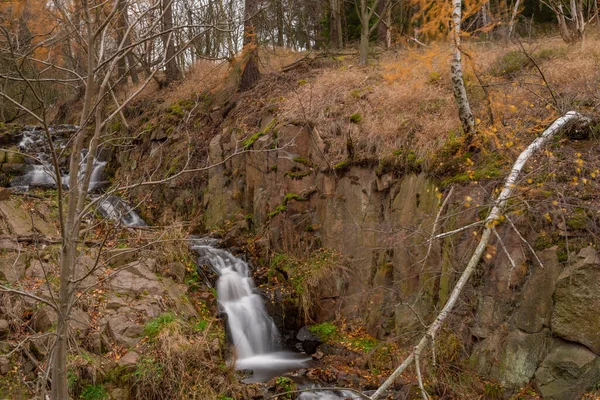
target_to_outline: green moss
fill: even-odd
[[[283,212],[287,211],[287,206],[283,205],[278,205],[275,209],[275,210],[268,214],[266,218],[270,219],[281,213],[285,213]]]
[[[273,172],[277,172],[278,170],[278,166],[275,164],[271,166],[270,169]]]
[[[247,149],[251,148],[258,139],[266,135],[270,132],[274,130],[277,120],[276,118],[273,118],[261,131],[257,132],[249,137],[242,141],[242,144],[245,149]]]
[[[326,342],[333,340],[339,337],[339,334],[337,328],[333,323],[329,322],[324,322],[319,324],[313,325],[308,328],[310,332],[317,336],[321,341]]]
[[[144,333],[147,337],[151,339],[156,337],[162,330],[170,326],[176,322],[176,317],[174,313],[168,312],[169,313],[164,313],[155,318],[150,320],[145,324],[144,329]]]
[[[299,195],[294,193],[286,193],[284,197],[282,203],[284,206],[288,204],[291,200],[301,201],[305,201],[307,199],[305,199]]]
[[[302,86],[306,84],[308,82],[304,79],[302,79],[298,81],[298,86]]]
[[[333,168],[335,170],[344,170],[348,169],[351,165],[351,162],[348,160],[344,160],[334,165]]]
[[[287,393],[297,390],[296,382],[287,377],[278,377],[275,381],[275,387],[277,392],[282,394],[276,397],[283,399],[291,399],[295,398],[294,393]]]
[[[171,106],[167,108],[167,113],[171,115],[179,118],[183,118],[185,114],[185,112],[181,105],[178,103],[176,103],[171,105]]]
[[[584,210],[580,209],[575,209],[574,215],[567,219],[566,223],[568,227],[578,230],[582,230],[586,228],[588,224],[589,220]]]
[[[299,156],[299,157],[292,158],[294,162],[302,164],[308,167],[313,167],[314,165],[312,161],[304,157]]]
[[[312,174],[314,172],[311,170],[305,170],[303,171],[289,171],[285,172],[284,176],[289,177],[295,180],[299,180],[303,178]]]
[[[428,83],[431,84],[436,84],[440,82],[441,80],[441,76],[438,72],[434,71],[433,71],[429,73],[428,79]]]
[[[350,122],[358,124],[359,123],[362,121],[362,117],[359,113],[355,113],[351,115],[349,119],[350,119]]]

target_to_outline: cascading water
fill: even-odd
[[[215,248],[204,239],[192,239],[191,248],[200,255],[198,265],[208,262],[219,276],[216,284],[217,288],[218,305],[221,311],[227,314],[227,324],[231,339],[237,354],[236,369],[252,370],[253,375],[245,381],[250,382],[264,381],[288,371],[307,366],[311,358],[304,355],[283,350],[279,333],[272,319],[266,311],[261,296],[257,292],[253,281],[249,274],[249,265],[241,259],[224,250]]]
[[[54,169],[50,150],[44,130],[40,127],[28,126],[22,132],[22,137],[18,145],[20,151],[33,157],[24,159],[28,163],[24,175],[13,178],[11,185],[15,190],[26,191],[31,187],[48,188],[56,188],[58,179]],[[119,221],[128,226],[145,226],[146,224],[132,208],[122,199],[116,196],[106,196],[97,204],[97,211],[106,218]],[[51,136],[56,150],[61,151],[67,147],[69,135],[77,131],[79,127],[72,125],[49,126],[49,132]],[[88,193],[96,193],[105,183],[103,174],[107,163],[93,156]],[[81,151],[81,159],[77,173],[78,180],[83,179],[87,166],[89,154],[86,148]],[[61,172],[61,183],[64,188],[68,188],[70,175]],[[98,197],[91,195],[94,199]],[[34,165],[32,160],[36,160]]]

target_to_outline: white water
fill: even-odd
[[[264,381],[288,371],[307,366],[311,358],[304,355],[283,350],[279,333],[271,317],[266,312],[262,298],[257,292],[253,281],[249,274],[249,265],[241,259],[224,250],[215,248],[200,241],[194,241],[191,248],[196,251],[209,262],[219,277],[216,284],[219,308],[223,312],[227,314],[227,322],[231,340],[235,347],[237,357],[235,365],[237,369],[253,370],[252,376],[245,381],[249,382]]]
[[[97,209],[104,218],[122,222],[127,226],[145,226],[147,225],[131,207],[122,199],[116,196],[107,196],[98,202]]]

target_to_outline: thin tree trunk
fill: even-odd
[[[516,17],[517,16],[520,5],[521,0],[516,0],[513,8],[511,18],[509,24],[508,34],[508,38],[510,39],[513,33],[514,29],[514,25]]]
[[[342,13],[341,8],[342,4],[342,0],[330,0],[330,42],[333,47],[339,49],[343,47],[343,42],[342,21],[341,17]]]
[[[547,143],[551,141],[555,135],[580,121],[588,123],[588,119],[574,111],[570,111],[555,121],[520,154],[513,166],[500,194],[496,200],[493,207],[485,221],[485,229],[479,243],[444,307],[412,352],[371,397],[372,400],[378,400],[390,386],[415,359],[419,357],[429,343],[431,339],[435,337],[445,320],[454,307],[461,293],[477,266],[486,248],[493,230],[498,223],[501,216],[504,212],[507,201],[512,195],[521,171],[526,163],[533,154]]]
[[[462,0],[452,0],[452,18],[454,26],[453,33],[454,47],[451,62],[451,76],[453,87],[454,96],[458,109],[459,118],[461,122],[463,129],[467,136],[467,143],[473,135],[475,122],[468,99],[464,83],[461,59],[461,31],[462,9]]]
[[[369,14],[367,4],[367,0],[360,0],[361,30],[359,50],[359,65],[366,65],[367,63],[369,44]]]
[[[162,36],[163,44],[166,48],[166,58],[167,60],[165,70],[165,77],[164,86],[167,86],[173,82],[181,78],[181,73],[177,63],[175,44],[173,39],[174,35],[173,28],[173,8],[172,6],[173,0],[162,0],[161,7],[163,12],[162,21],[162,27],[165,32]]]
[[[245,17],[244,28],[244,37],[243,42],[244,46],[242,50],[243,57],[242,72],[239,88],[241,92],[251,89],[257,83],[260,78],[260,74],[258,62],[258,42],[253,19],[258,11],[258,0],[245,0],[245,9],[244,13]]]
[[[277,46],[283,49],[284,45],[284,19],[283,0],[277,0],[276,5],[277,39]]]

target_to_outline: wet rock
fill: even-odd
[[[318,347],[322,342],[319,337],[315,335],[310,331],[309,326],[304,326],[297,332],[296,339],[300,342],[298,343],[300,350],[310,355],[315,353]]]
[[[551,324],[554,333],[568,340],[577,342],[586,346],[596,353],[600,355],[600,319],[597,314],[600,307],[600,260],[594,249],[586,248],[579,253],[576,262],[569,267],[559,276],[554,297],[554,307]]]
[[[0,339],[4,339],[5,338],[9,335],[10,331],[10,329],[9,322],[6,320],[2,320],[4,319],[0,320]]]
[[[584,392],[598,382],[600,378],[600,358],[588,349],[578,344],[561,341],[547,356],[535,373],[535,377],[534,384],[544,399],[557,400],[572,400],[581,398]]]

